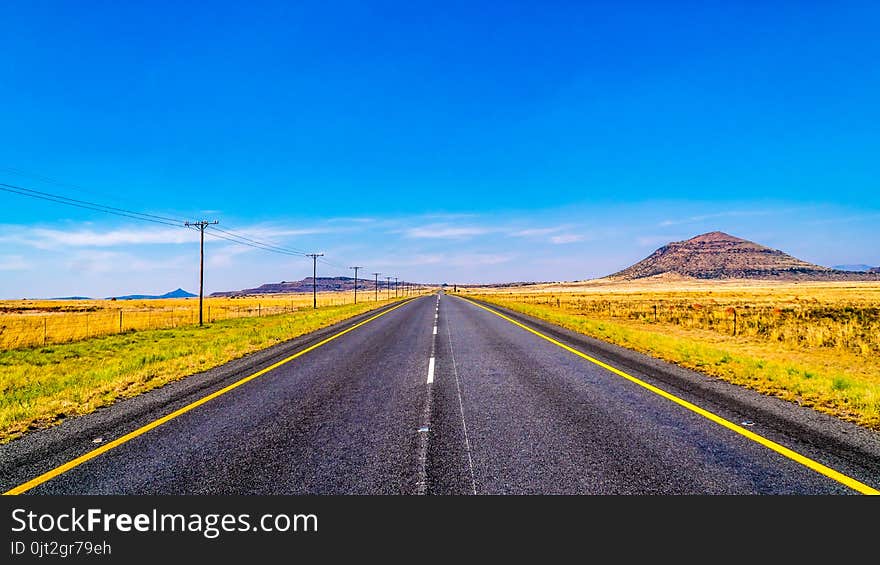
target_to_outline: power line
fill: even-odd
[[[241,235],[241,234],[218,228],[212,227],[211,229],[254,243],[267,246],[276,248],[280,250],[306,255],[305,251],[294,248],[284,247],[255,240],[249,238]]]
[[[105,197],[112,197],[105,193],[96,191],[84,186],[66,182],[44,175],[34,173],[20,169],[9,167],[0,167],[0,171],[8,172],[14,175],[26,177],[45,183],[63,187],[67,187],[88,194],[99,195]]]
[[[313,258],[313,273],[316,272],[316,261],[324,254],[310,254],[300,250],[265,242],[228,230],[216,227],[217,222],[191,221],[126,209],[73,198],[7,183],[0,183],[0,191],[65,205],[173,227],[179,227],[199,230],[203,255],[205,235],[219,239],[265,251],[291,256]],[[62,186],[77,187],[74,185],[60,182],[50,178],[27,174],[16,169],[0,168],[18,174],[29,176]],[[325,259],[320,259],[321,263],[345,272],[346,267]],[[376,298],[378,301],[378,274],[374,273],[376,277]],[[316,297],[314,303],[316,307]]]
[[[211,225],[209,235],[217,238],[222,239],[272,252],[289,255],[303,257],[307,256],[307,253],[297,250],[259,241],[230,231],[221,229]]]
[[[175,227],[184,227],[198,229],[195,222],[135,211],[67,197],[16,185],[0,183],[0,190],[42,200],[84,209]],[[301,251],[287,248],[255,240],[228,230],[224,230],[210,225],[211,232],[216,231],[225,235],[209,232],[208,235],[235,243],[246,245],[267,251],[301,257],[307,254]]]
[[[346,268],[345,266],[322,258],[320,262],[324,264],[338,269],[345,270]]]
[[[66,197],[15,185],[0,183],[0,190],[25,196],[80,208],[112,214],[125,217],[177,227],[181,227],[185,224],[184,220],[171,218],[133,211]]]

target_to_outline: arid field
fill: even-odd
[[[820,282],[712,281],[667,277],[658,279],[624,282],[606,280],[507,287],[474,287],[461,289],[461,294],[478,298],[559,324],[570,329],[643,352],[722,379],[786,399],[876,429],[880,429],[880,285],[876,282]]]
[[[197,325],[199,320],[199,298],[174,298],[170,299],[123,300],[0,300],[0,350],[65,343],[118,333],[151,329],[174,328]],[[237,298],[205,298],[203,316],[205,323],[235,318],[267,316],[290,313],[313,306],[312,294],[295,294],[250,296]],[[322,292],[317,295],[317,306],[337,306],[354,303],[353,292]],[[372,302],[375,298],[374,291],[358,292],[358,302]],[[381,292],[378,300],[388,299],[388,292]]]
[[[265,296],[242,298],[210,298],[205,301],[205,326],[198,326],[198,299],[178,299],[131,301],[3,301],[0,305],[5,311],[0,319],[4,328],[0,359],[0,443],[14,439],[28,430],[51,426],[71,416],[80,415],[240,357],[369,311],[397,300],[381,292],[376,302],[373,293],[358,294],[358,303],[353,304],[353,293],[318,293],[318,309],[312,308],[312,295]],[[120,311],[122,315],[122,332],[119,327]]]

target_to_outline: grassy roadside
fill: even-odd
[[[191,326],[181,328],[130,332],[65,344],[0,352],[0,443],[5,443],[30,430],[55,425],[67,417],[89,413],[96,409],[161,386],[167,383],[223,364],[244,355],[328,326],[394,301],[384,301],[321,307],[316,310],[305,310],[273,316],[223,320],[203,327]]]
[[[577,332],[638,351],[766,394],[776,396],[858,424],[871,429],[880,430],[880,363],[876,358],[851,355],[836,350],[783,348],[770,343],[721,335],[715,332],[659,325],[653,326],[636,321],[599,319],[547,305],[518,302],[514,296],[473,294],[472,297],[538,318]]]

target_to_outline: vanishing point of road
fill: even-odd
[[[399,303],[178,382],[0,447],[0,488],[10,494],[808,494],[875,494],[880,486],[880,440],[878,434],[772,398],[767,397],[495,307],[442,293]]]

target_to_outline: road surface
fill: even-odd
[[[0,486],[7,492],[34,494],[815,494],[855,494],[880,488],[880,435],[848,424],[527,318],[448,294],[421,297],[244,359],[0,447]]]

